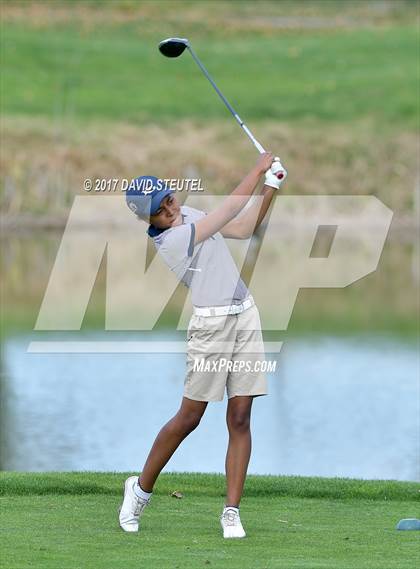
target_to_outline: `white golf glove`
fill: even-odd
[[[265,185],[269,186],[275,189],[279,189],[280,186],[287,177],[287,172],[281,163],[279,157],[275,157],[271,167],[265,174]]]

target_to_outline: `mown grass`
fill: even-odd
[[[385,481],[370,481],[354,479],[287,476],[266,476],[248,475],[246,483],[246,496],[259,497],[275,497],[286,496],[300,498],[357,499],[382,500],[420,501],[420,486],[415,482]],[[129,473],[79,472],[68,473],[58,472],[42,473],[10,472],[0,472],[0,495],[27,495],[70,494],[74,495],[95,494],[120,495],[123,482]],[[180,490],[185,494],[197,496],[206,496],[219,497],[224,495],[225,477],[220,474],[194,473],[163,473],[159,478],[154,493],[163,496],[176,490]]]
[[[249,477],[241,509],[241,517],[247,532],[246,540],[226,541],[222,539],[218,519],[223,503],[224,480],[222,476],[201,474],[165,474],[160,477],[152,503],[142,519],[141,533],[133,535],[124,534],[118,527],[117,514],[124,474],[82,473],[2,473],[1,478],[3,491],[1,512],[3,532],[2,557],[9,569],[33,567],[45,569],[114,568],[187,569],[207,567],[241,569],[310,568],[353,569],[393,569],[414,567],[416,560],[417,532],[397,532],[394,525],[403,517],[414,517],[418,508],[418,487],[410,483],[286,477]],[[169,496],[173,490],[181,490],[184,496],[180,501]]]
[[[300,121],[309,119],[347,122],[368,117],[379,127],[401,125],[415,130],[417,109],[416,96],[418,76],[417,55],[418,33],[414,24],[385,27],[292,31],[279,30],[227,35],[214,28],[205,31],[197,30],[190,37],[198,54],[242,117],[249,120]],[[2,113],[9,115],[73,116],[83,119],[102,118],[140,123],[170,121],[176,118],[191,118],[210,121],[220,118],[231,120],[215,94],[188,54],[177,61],[161,57],[156,46],[165,35],[163,29],[148,29],[147,20],[119,25],[77,26],[68,22],[39,29],[28,24],[7,23],[2,30],[3,77],[2,82]],[[168,27],[167,34],[182,35],[182,29]]]
[[[219,85],[265,145],[280,155],[290,171],[286,191],[293,193],[375,193],[391,207],[400,205],[405,211],[411,207],[414,181],[415,130],[418,122],[417,93],[418,80],[416,11],[413,2],[389,2],[380,9],[371,2],[234,2],[75,2],[6,2],[2,11],[1,53],[2,57],[1,97],[3,157],[3,206],[7,214],[67,213],[75,194],[81,192],[84,178],[130,177],[146,170],[165,176],[188,176],[193,172],[203,178],[208,192],[228,193],[254,158],[253,149],[187,53],[179,60],[164,59],[157,50],[158,41],[166,35],[188,35]],[[287,27],[290,17],[296,28]]]

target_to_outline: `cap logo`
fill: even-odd
[[[133,179],[128,186],[127,191],[132,191],[140,192],[144,195],[149,195],[147,194],[153,193],[154,189],[155,189],[153,180],[149,178],[144,178],[140,179]]]
[[[141,190],[144,195],[148,195],[148,194],[153,192],[154,190],[153,181],[149,179],[145,179],[147,180],[142,180],[142,182],[147,182],[144,184],[140,184],[141,187],[141,185],[146,186]]]

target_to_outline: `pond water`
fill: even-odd
[[[419,394],[419,357],[414,343],[386,337],[304,337],[287,339],[280,353],[276,355],[277,369],[268,375],[270,395],[255,400],[253,407],[253,452],[249,468],[250,473],[267,474],[335,476],[376,479],[419,480]],[[1,468],[6,470],[41,471],[97,470],[102,471],[138,471],[159,429],[176,411],[181,400],[185,368],[185,354],[36,354],[27,352],[30,335],[10,337],[3,346],[2,410],[1,416],[2,442]],[[226,400],[209,404],[200,426],[184,441],[167,466],[166,471],[190,471],[223,472],[227,437],[225,421]],[[172,340],[170,333],[150,332],[156,339]]]

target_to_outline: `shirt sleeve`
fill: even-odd
[[[187,225],[181,225],[172,229],[165,238],[163,243],[159,248],[159,252],[171,269],[177,266],[181,263],[185,263],[188,259],[188,257],[192,257],[194,249],[195,228],[195,224],[189,224]]]

